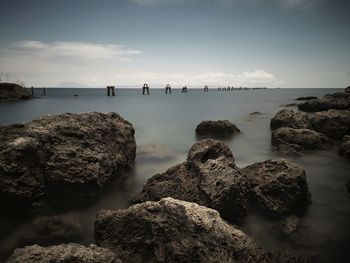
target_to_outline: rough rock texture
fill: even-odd
[[[193,145],[188,154],[187,161],[177,165],[169,169],[163,174],[158,174],[150,178],[145,185],[141,193],[131,200],[132,203],[138,203],[148,201],[156,201],[169,196],[178,199],[193,202],[218,210],[225,219],[232,221],[236,221],[246,214],[248,199],[248,195],[250,184],[246,177],[234,163],[234,159],[232,153],[227,145],[219,141],[211,139],[205,139]]]
[[[278,111],[275,116],[271,119],[270,126],[273,129],[275,129],[283,127],[288,127],[298,129],[307,129],[311,128],[310,122],[307,114],[303,112],[295,112],[292,110],[284,109],[279,111]]]
[[[30,205],[34,202],[42,200],[50,195],[57,199],[57,196],[77,197],[78,193],[85,197],[106,183],[119,169],[130,166],[133,162],[135,157],[136,145],[134,137],[134,130],[131,124],[115,113],[104,114],[104,113],[93,112],[76,114],[68,113],[48,116],[37,119],[27,124],[0,125],[0,201],[1,207],[14,202],[18,205],[25,206]]]
[[[305,171],[296,165],[284,159],[275,159],[253,164],[243,168],[243,172],[245,172],[252,181],[251,198],[255,202],[263,209],[268,212],[275,215],[283,215],[292,213],[307,206],[310,202],[310,195],[306,179]]]
[[[236,127],[237,126],[226,120],[220,120],[216,121],[204,121],[199,124],[196,128],[196,134],[197,136],[210,138],[210,137],[215,138],[222,138],[229,137],[241,131]]]
[[[290,155],[294,155],[300,153],[304,151],[318,149],[326,149],[331,148],[332,142],[329,138],[322,134],[312,130],[308,129],[295,129],[286,127],[284,128],[280,128],[272,132],[272,144],[275,149],[279,152],[283,154]]]
[[[350,135],[347,135],[343,137],[342,142],[339,149],[339,153],[342,155],[344,155],[350,157]]]
[[[129,262],[241,262],[265,262],[265,253],[249,238],[242,232],[221,219],[217,211],[196,204],[169,198],[165,198],[157,202],[147,202],[129,207],[128,209],[115,211],[103,210],[98,213],[95,225],[95,240],[98,245],[110,249],[115,252],[122,261]]]
[[[319,97],[311,96],[308,96],[304,97],[299,97],[295,100],[300,101],[307,101],[316,99]]]
[[[24,99],[28,99],[32,98],[30,91],[21,86],[17,84],[11,83],[0,83],[0,101],[3,100],[13,100]]]
[[[42,247],[37,245],[28,246],[20,249],[16,249],[10,257],[6,263],[103,263],[117,263],[121,262],[112,251],[92,245],[88,246],[88,247],[76,244],[70,243],[72,244],[63,244],[55,246],[46,247]]]
[[[349,110],[350,110],[350,94],[346,93],[338,92],[339,93],[329,94],[324,96],[317,99],[305,102],[298,105],[299,110],[305,111],[308,112],[312,112],[325,111],[330,109]]]
[[[320,112],[315,113],[311,120],[310,120],[314,130],[324,134],[330,138],[338,140],[342,139],[344,135],[350,134],[350,110],[332,110],[334,109],[326,111]]]

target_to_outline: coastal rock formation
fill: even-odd
[[[115,113],[104,114],[104,113],[93,112],[76,114],[69,113],[45,116],[34,120],[27,124],[0,125],[0,203],[2,208],[6,207],[17,209],[16,205],[25,208],[44,199],[62,197],[71,198],[86,197],[105,184],[117,172],[122,168],[131,166],[135,158],[136,145],[134,137],[134,129],[131,124]]]
[[[0,83],[0,101],[5,100],[11,100],[28,99],[32,98],[30,91],[21,86],[17,84],[11,83]]]
[[[307,101],[316,99],[319,97],[311,96],[308,96],[304,97],[299,97],[295,100],[300,101]]]
[[[343,137],[339,150],[339,152],[342,156],[343,155],[350,157],[350,135],[347,135]]]
[[[320,112],[315,113],[311,120],[310,120],[314,130],[324,134],[330,138],[334,139],[339,140],[345,135],[350,134],[350,111],[346,110],[335,110],[331,109],[331,110]]]
[[[134,197],[131,201],[133,203],[139,203],[147,201],[156,201],[169,196],[178,199],[196,203],[218,210],[225,219],[232,221],[238,220],[246,214],[248,201],[249,183],[246,177],[234,163],[234,159],[232,153],[227,145],[219,141],[210,139],[206,139],[193,145],[188,154],[187,161],[177,165],[169,169],[164,173],[155,175],[148,180],[140,194]]]
[[[232,136],[236,133],[240,132],[240,130],[233,124],[230,121],[226,120],[219,120],[217,121],[204,121],[199,124],[196,128],[196,135],[202,137],[211,138],[226,138]]]
[[[328,149],[332,145],[332,141],[326,136],[322,134],[312,130],[308,129],[295,129],[287,127],[283,127],[275,130],[272,133],[272,144],[277,151],[283,154],[289,155],[293,155],[307,150],[322,149]]]
[[[37,245],[27,246],[23,248],[17,249],[13,253],[8,260],[7,263],[75,263],[97,263],[101,262],[106,263],[122,263],[116,256],[113,252],[107,249],[98,247],[94,245],[86,246],[70,243],[72,244],[63,244],[55,246],[46,247],[42,247]]]
[[[273,129],[275,129],[283,127],[288,127],[298,129],[310,129],[311,127],[308,116],[306,113],[302,112],[295,112],[292,110],[284,109],[279,111],[278,111],[275,116],[271,119],[270,126]]]
[[[302,111],[311,112],[325,111],[331,109],[346,110],[350,110],[350,94],[346,93],[338,92],[339,93],[329,94],[324,96],[317,99],[305,102],[298,105],[298,109]]]
[[[103,210],[98,213],[95,223],[95,240],[98,245],[114,251],[122,261],[129,262],[232,262],[265,262],[265,253],[248,237],[244,233],[222,220],[217,211],[192,203],[171,198],[165,198],[157,202],[147,202],[131,206],[127,209],[114,211]]]
[[[243,168],[243,172],[246,173],[252,182],[251,196],[252,200],[260,206],[264,210],[275,215],[281,215],[290,214],[299,209],[302,209],[310,203],[310,195],[306,179],[305,171],[296,165],[284,159],[275,159],[253,164]]]

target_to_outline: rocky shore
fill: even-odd
[[[21,86],[17,84],[11,83],[0,83],[0,101],[13,100],[17,100],[28,99],[32,98],[30,91]]]

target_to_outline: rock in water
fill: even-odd
[[[113,211],[103,210],[98,213],[95,225],[95,240],[98,245],[113,250],[123,262],[230,262],[265,262],[265,253],[248,237],[244,233],[222,220],[217,211],[196,204],[169,198],[165,198],[157,202],[147,202],[131,206],[127,209]]]
[[[308,129],[296,129],[285,127],[284,128],[280,128],[272,132],[272,143],[275,149],[279,152],[283,154],[290,155],[294,155],[304,151],[318,149],[326,149],[331,148],[332,142],[329,138],[322,134],[312,130]]]
[[[188,154],[187,161],[168,169],[165,173],[156,175],[150,178],[145,185],[141,193],[131,200],[132,203],[139,203],[147,201],[156,201],[169,196],[178,199],[196,203],[218,210],[225,219],[231,221],[237,221],[246,214],[248,201],[249,183],[246,177],[239,168],[235,166],[232,153],[227,145],[219,141],[211,139],[206,139],[193,145]]]
[[[23,207],[29,206],[35,202],[40,201],[51,196],[57,200],[61,197],[75,198],[79,196],[86,197],[105,184],[117,172],[122,168],[131,166],[135,158],[136,146],[134,135],[134,129],[131,124],[115,113],[104,114],[104,113],[93,112],[76,114],[68,113],[48,116],[36,119],[27,124],[0,125],[0,199],[2,209],[6,205],[11,207],[14,203]]]
[[[307,114],[303,112],[295,112],[292,110],[284,109],[279,111],[278,111],[275,116],[271,119],[270,126],[273,129],[275,129],[283,127],[288,127],[298,129],[307,129],[311,128],[310,122]]]
[[[307,101],[316,99],[319,97],[311,96],[308,96],[304,97],[299,97],[295,100],[300,101]]]
[[[6,263],[75,263],[121,263],[121,262],[112,251],[92,245],[88,247],[81,245],[70,243],[72,244],[63,244],[55,246],[43,247],[36,245],[29,246],[15,250]]]
[[[11,100],[28,99],[32,98],[30,91],[21,86],[17,84],[11,83],[0,83],[0,101],[3,100]]]
[[[346,93],[338,92],[339,93],[329,94],[324,96],[317,99],[305,102],[298,105],[298,109],[304,111],[308,112],[312,112],[325,111],[331,109],[346,110],[350,110],[350,94]]]
[[[311,119],[311,123],[314,129],[315,130],[323,134],[324,134],[330,138],[338,140],[342,139],[345,134],[350,134],[350,111],[346,110],[332,110],[334,109],[326,111],[320,112],[315,113]]]
[[[344,155],[350,157],[350,135],[347,135],[343,137],[342,142],[339,149],[339,153],[342,155]]]
[[[243,172],[245,172],[252,181],[252,200],[260,206],[264,210],[274,215],[281,215],[290,214],[298,210],[306,207],[310,202],[310,195],[306,179],[305,171],[296,165],[284,159],[275,159],[253,164],[243,168]]]
[[[347,94],[350,94],[350,86],[348,86],[345,90],[346,95]]]
[[[196,128],[196,135],[201,137],[210,138],[226,138],[232,136],[236,133],[240,132],[240,130],[233,124],[227,120],[220,120],[216,121],[204,121],[199,124]]]

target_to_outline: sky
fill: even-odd
[[[0,0],[0,77],[2,81],[14,81],[23,82],[27,86],[44,86],[48,87],[67,86],[103,87],[108,85],[140,87],[144,82],[152,86],[171,84],[174,87],[189,86],[236,86],[298,88],[342,88],[350,85],[350,0],[345,0]]]

